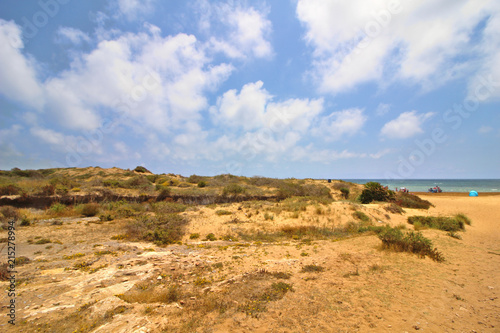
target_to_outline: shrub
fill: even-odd
[[[128,179],[125,183],[125,185],[130,188],[149,188],[151,185],[150,181],[144,176],[139,175]]]
[[[8,184],[10,185],[5,185],[0,187],[0,196],[9,195],[16,195],[20,193],[21,191],[21,190],[18,186],[13,184]]]
[[[142,173],[152,173],[144,167],[142,166],[137,166],[134,170],[135,172]]]
[[[59,214],[63,212],[66,208],[67,207],[63,204],[59,203],[55,203],[51,205],[50,210],[52,213]]]
[[[51,196],[55,194],[55,186],[51,184],[48,184],[44,186],[38,191],[37,195],[46,196]]]
[[[188,183],[196,184],[206,180],[206,177],[204,177],[196,175],[192,175],[188,177],[187,180]]]
[[[428,209],[432,206],[434,206],[429,201],[421,199],[421,198],[413,194],[404,192],[397,192],[393,200],[395,204],[396,204],[401,207],[407,208],[424,209]]]
[[[159,202],[152,205],[152,208],[155,213],[160,214],[173,213],[177,213],[184,212],[188,207],[187,205],[179,203],[173,202]]]
[[[220,216],[223,215],[231,215],[232,213],[231,211],[225,210],[217,210],[215,213]]]
[[[216,239],[215,235],[213,233],[209,233],[206,237],[205,240],[211,241],[215,241]]]
[[[315,265],[307,265],[302,268],[301,272],[320,272],[324,271],[324,267],[319,266]]]
[[[387,227],[378,234],[378,236],[381,240],[384,247],[398,251],[405,252],[415,253],[423,257],[428,256],[434,260],[440,262],[444,261],[444,258],[440,252],[438,252],[436,248],[432,248],[432,241],[425,237],[419,232],[410,231],[405,234],[399,229],[395,228]]]
[[[370,220],[370,218],[364,213],[360,211],[356,211],[353,213],[353,217],[364,222],[369,222]]]
[[[377,182],[369,182],[364,185],[365,187],[362,192],[359,198],[362,204],[367,204],[373,201],[388,201],[393,198],[394,192],[387,189]]]
[[[181,240],[184,234],[188,220],[182,216],[175,214],[164,214],[166,215],[148,216],[144,216],[130,223],[127,227],[127,236],[131,239],[151,241],[159,245],[173,244]]]
[[[398,205],[394,203],[390,203],[389,205],[385,206],[384,207],[385,210],[391,213],[396,214],[402,214],[406,212]]]
[[[458,216],[452,217],[442,217],[420,216],[414,216],[408,217],[408,223],[418,227],[419,226],[423,226],[427,227],[441,230],[446,231],[450,231],[454,232],[455,231],[464,230],[465,226],[465,222],[463,217],[468,218],[461,214],[463,216],[457,217]]]
[[[21,220],[20,226],[30,226],[31,224],[30,220],[25,216],[23,216],[23,218]]]
[[[349,196],[350,192],[349,188],[343,187],[339,189],[341,190],[340,191],[343,198],[347,200]]]
[[[245,192],[245,188],[237,184],[228,184],[230,185],[226,185],[223,189],[223,193],[221,193],[225,196],[230,195],[235,195],[242,194]]]
[[[464,224],[471,225],[471,220],[466,216],[462,213],[458,213],[460,214],[455,215],[455,219],[460,223]]]
[[[203,188],[207,186],[207,183],[205,181],[202,181],[198,182],[197,186],[200,188]]]
[[[12,220],[12,219],[16,220],[19,219],[19,214],[17,210],[17,209],[12,206],[4,206],[0,207],[0,216],[3,215],[4,219],[8,220]]]
[[[162,201],[170,197],[171,193],[171,192],[170,188],[168,188],[162,187],[160,191],[160,192],[157,197],[157,201]],[[161,184],[160,186],[162,186]]]
[[[198,239],[200,236],[200,234],[198,233],[193,233],[190,235],[190,239]]]
[[[100,207],[101,206],[97,203],[88,203],[86,204],[80,205],[77,210],[80,214],[85,216],[88,217],[95,216],[99,213]]]

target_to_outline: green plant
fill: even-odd
[[[341,190],[340,191],[343,198],[347,200],[349,196],[350,192],[349,188],[343,187],[339,189]]]
[[[394,203],[387,204],[389,205],[384,206],[384,209],[389,212],[395,214],[402,214],[406,212],[402,209],[402,207]]]
[[[197,185],[199,188],[203,188],[207,186],[207,183],[205,181],[201,181],[197,183]]]
[[[355,211],[352,215],[357,219],[364,222],[369,222],[370,220],[370,218],[363,212],[359,211]]]
[[[376,182],[369,182],[364,185],[364,188],[359,198],[362,204],[367,204],[373,201],[388,201],[394,197],[394,193],[381,185],[380,183]]]
[[[222,193],[224,196],[233,195],[243,194],[245,192],[245,188],[237,184],[228,184],[230,185],[226,185],[223,189],[223,191]]]
[[[38,245],[45,244],[53,242],[49,239],[43,238],[40,239],[35,242],[35,244],[40,244]]]
[[[212,241],[218,240],[217,239],[213,233],[208,233],[205,239],[205,240]]]
[[[452,232],[463,230],[465,229],[465,223],[464,216],[456,217],[445,217],[441,216],[437,217],[427,216],[411,216],[407,218],[409,224],[413,224],[416,228],[423,227],[427,227],[441,230],[446,231],[454,231]]]
[[[215,213],[220,216],[223,215],[231,215],[232,213],[231,211],[225,210],[217,210]]]
[[[67,207],[63,204],[59,203],[55,203],[50,206],[50,211],[56,214],[59,214],[63,212],[66,208]]]
[[[407,208],[424,209],[428,209],[432,206],[434,206],[429,201],[421,199],[421,198],[413,194],[404,192],[396,192],[395,196],[391,199],[394,203],[401,207]]]
[[[308,272],[316,272],[314,273],[322,272],[324,271],[324,267],[311,264],[312,265],[307,265],[302,268],[301,272],[305,273]]]
[[[137,166],[134,170],[135,172],[142,173],[152,173],[144,167],[142,166]]]
[[[440,252],[438,252],[436,248],[432,248],[432,241],[425,237],[419,232],[410,231],[405,234],[399,229],[389,227],[385,227],[383,231],[378,234],[378,236],[381,240],[384,247],[387,248],[402,252],[408,252],[415,253],[423,257],[428,256],[434,260],[440,262],[444,261],[444,258]]]
[[[130,222],[127,226],[127,238],[131,239],[151,241],[159,245],[171,244],[176,243],[182,239],[188,220],[182,216],[170,213],[170,214],[151,216],[142,216]]]
[[[198,239],[200,236],[200,234],[198,233],[193,233],[190,235],[190,239]]]
[[[101,206],[97,203],[88,203],[86,204],[78,205],[77,210],[80,214],[85,216],[88,217],[95,216],[99,213],[100,207]]]

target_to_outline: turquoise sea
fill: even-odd
[[[346,181],[361,184],[372,181],[378,182],[383,185],[389,187],[389,189],[394,190],[397,188],[406,187],[411,192],[427,192],[429,188],[439,186],[443,192],[468,192],[472,190],[479,192],[500,192],[500,179],[409,179],[405,180],[399,179],[395,180],[379,179],[343,179]]]

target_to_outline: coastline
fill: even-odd
[[[438,197],[448,197],[446,196],[453,197],[467,197],[469,196],[468,192],[446,192],[436,193],[424,192],[420,192],[414,191],[416,192],[409,192],[411,193],[420,196]],[[488,196],[500,196],[500,192],[478,192],[480,197],[481,196],[483,197]]]

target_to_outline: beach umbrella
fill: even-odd
[[[478,196],[478,192],[473,190],[469,192],[469,196],[472,197],[476,197]]]

